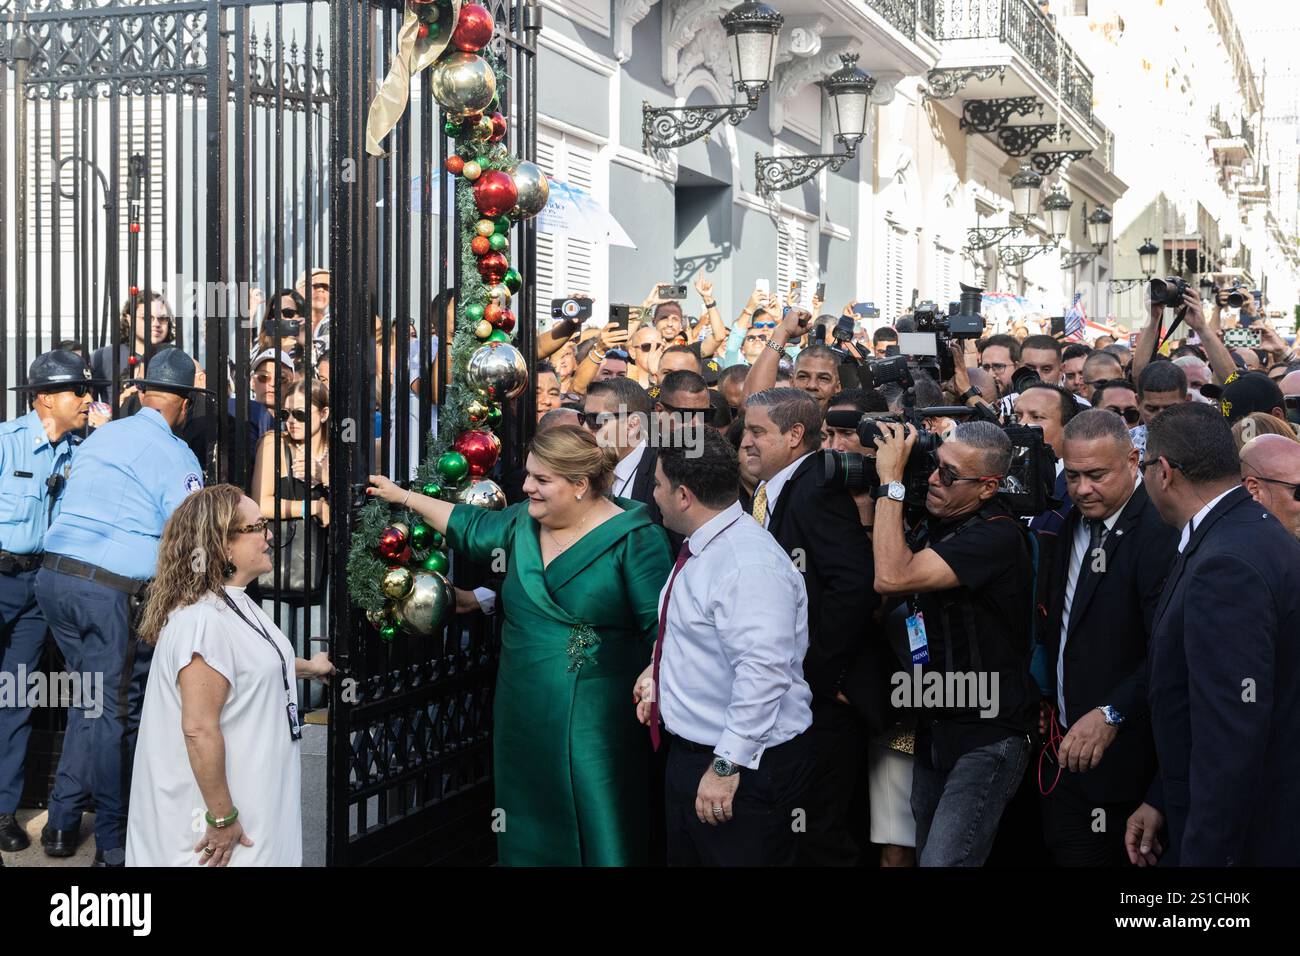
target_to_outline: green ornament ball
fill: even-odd
[[[393,624],[389,623],[380,628],[379,632],[381,639],[387,642],[392,642],[396,637],[398,633],[397,627]]]
[[[519,272],[514,269],[508,269],[504,275],[502,281],[505,286],[513,293],[517,293],[522,286],[522,278]]]
[[[495,329],[486,341],[490,343],[492,342],[509,343],[511,342],[511,337],[501,329]]]
[[[447,120],[444,124],[444,134],[449,137],[456,138],[460,135],[462,125],[460,121],[452,120]]]
[[[441,485],[436,482],[428,482],[422,486],[422,493],[426,496],[436,498],[441,496],[443,490]]]
[[[498,234],[504,234],[508,233],[513,224],[509,216],[499,216],[494,222],[495,232]]]
[[[436,533],[428,524],[418,523],[411,529],[411,540],[413,547],[419,550],[427,550],[431,545],[432,535]]]
[[[434,550],[428,556],[422,564],[423,569],[441,574],[445,574],[449,567],[449,559],[442,551]]]
[[[470,303],[465,306],[465,312],[466,318],[472,322],[476,323],[480,321],[484,318],[484,305],[479,303]]]
[[[439,457],[436,466],[438,473],[445,479],[453,483],[459,483],[468,474],[469,464],[464,455],[458,452],[451,451],[445,453]]]
[[[502,408],[498,405],[493,405],[489,411],[486,420],[489,427],[494,429],[498,427],[502,421],[503,415]]]
[[[447,547],[447,542],[445,537],[441,534],[433,530],[431,541],[431,547],[442,550]]]
[[[509,244],[508,237],[502,234],[496,233],[489,238],[489,244],[492,251],[503,252],[508,248]]]

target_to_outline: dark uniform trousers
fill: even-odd
[[[36,596],[70,671],[101,682],[102,692],[98,700],[83,699],[70,709],[64,743],[49,804],[49,827],[61,830],[76,830],[82,812],[94,806],[96,847],[102,851],[124,848],[131,768],[152,647],[137,640],[131,630],[129,595],[102,584],[43,568],[37,574]]]
[[[1131,865],[1124,846],[1124,836],[1128,818],[1139,805],[1140,800],[1112,803],[1101,803],[1086,796],[1079,780],[1080,774],[1063,769],[1054,790],[1041,798],[1043,837],[1054,865],[1065,867],[1114,867]]]
[[[37,570],[0,573],[0,674],[5,675],[16,693],[25,693],[18,686],[19,680],[28,681],[39,669],[47,626],[36,599],[34,587]],[[19,706],[16,699],[11,706],[0,706],[0,813],[15,813],[23,788],[25,757],[31,732],[31,706]],[[45,706],[55,706],[55,702],[45,701]]]

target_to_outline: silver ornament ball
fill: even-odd
[[[472,53],[459,52],[448,55],[435,66],[432,73],[433,95],[440,106],[453,116],[459,118],[471,113],[482,111],[491,103],[496,93],[496,76],[490,64],[484,58]]]
[[[446,578],[435,572],[421,571],[414,575],[414,584],[408,596],[396,605],[395,617],[399,626],[409,634],[424,636],[433,635],[443,624],[454,602],[452,589]]]
[[[468,365],[467,378],[471,387],[492,401],[499,401],[517,398],[527,388],[529,376],[526,363],[521,353],[509,343],[489,342],[478,348],[472,355]]]
[[[492,511],[504,510],[507,504],[504,492],[495,482],[489,479],[476,479],[469,483],[457,493],[457,502]]]
[[[539,214],[546,207],[549,197],[549,182],[547,177],[538,165],[525,161],[519,163],[511,175],[518,193],[518,200],[510,215],[517,219],[529,219]]]

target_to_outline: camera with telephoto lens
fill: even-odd
[[[1225,302],[1226,306],[1230,308],[1239,309],[1243,307],[1246,301],[1246,296],[1239,285],[1235,285],[1227,289],[1227,294]],[[1220,295],[1226,290],[1222,287],[1215,285],[1213,289],[1213,298],[1216,303]]]
[[[994,413],[984,405],[973,408],[961,406],[906,409],[900,414],[862,414],[849,410],[827,412],[827,426],[841,428],[855,427],[863,447],[874,447],[874,439],[881,434],[879,422],[912,424],[918,433],[904,470],[905,505],[914,518],[924,512],[929,478],[937,466],[937,452],[944,438],[923,428],[924,421],[931,418],[974,419],[999,424]],[[1018,425],[999,425],[1012,444],[1012,462],[998,489],[998,496],[1012,514],[1024,517],[1039,515],[1062,503],[1053,497],[1056,480],[1056,456],[1044,440],[1042,428]],[[859,493],[873,489],[880,484],[873,457],[851,452],[822,451],[822,485]]]
[[[1186,281],[1180,277],[1172,276],[1164,279],[1152,278],[1150,284],[1150,296],[1152,304],[1176,308],[1182,305],[1184,297],[1190,286]]]

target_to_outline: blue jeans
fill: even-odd
[[[916,846],[919,865],[925,867],[982,866],[990,852],[1003,811],[1019,786],[1027,766],[1029,751],[1028,737],[1014,736],[963,753],[949,766],[944,764],[932,746],[930,765],[919,759],[914,764],[911,804],[916,826]]]
[[[128,596],[105,585],[42,568],[37,574],[36,597],[70,671],[102,677],[102,711],[97,713],[88,706],[70,707],[61,755],[49,803],[49,827],[59,830],[77,830],[82,812],[94,805],[96,848],[105,851],[123,848],[132,763],[149,664],[153,650],[130,633]]]
[[[33,592],[37,570],[0,575],[0,674],[8,675],[16,689],[20,674],[26,681],[38,671],[47,628]],[[31,731],[31,706],[0,706],[0,814],[16,812],[23,787],[25,758]]]

